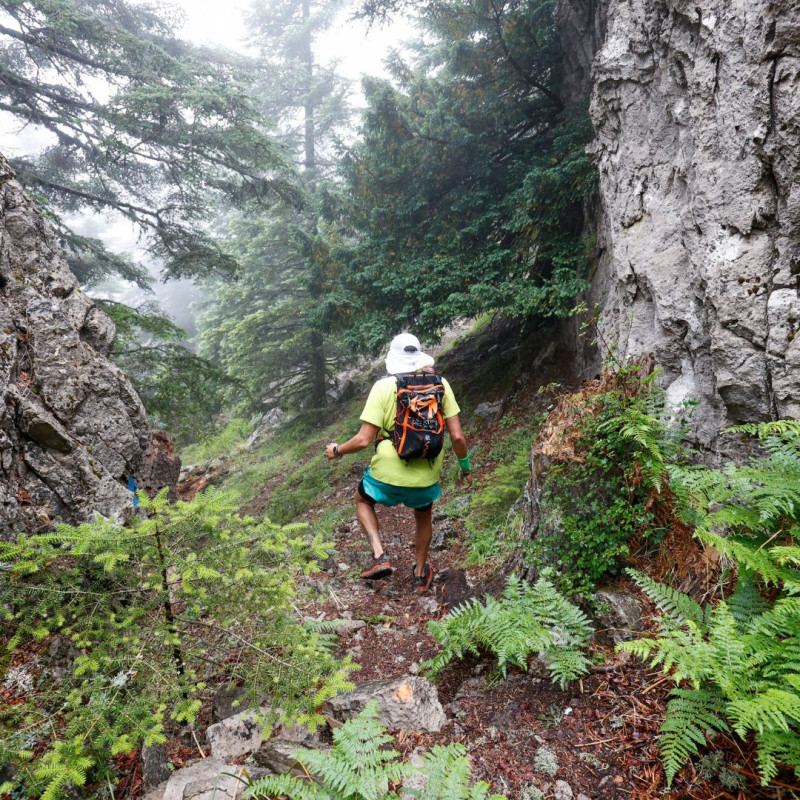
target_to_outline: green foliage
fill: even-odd
[[[687,759],[703,747],[710,732],[732,730],[742,738],[753,736],[763,783],[777,776],[779,765],[793,766],[800,775],[800,564],[800,548],[795,544],[800,513],[800,422],[784,421],[741,428],[761,440],[766,455],[741,466],[730,464],[720,470],[703,467],[669,469],[672,485],[687,504],[686,516],[696,524],[696,537],[720,549],[739,573],[732,595],[705,609],[686,596],[634,572],[635,579],[662,612],[658,636],[620,645],[660,667],[675,683],[662,732],[660,748],[669,782]],[[691,688],[679,688],[686,681]]]
[[[499,311],[518,317],[568,315],[576,293],[586,286],[588,257],[581,235],[581,200],[594,189],[596,173],[584,151],[593,133],[585,109],[565,107],[560,98],[561,56],[551,0],[478,3],[451,0],[414,4],[426,40],[418,46],[417,63],[406,63],[395,55],[389,65],[393,81],[366,80],[367,108],[359,141],[344,163],[349,192],[337,214],[359,239],[349,247],[349,268],[326,303],[354,342],[375,348],[400,326],[413,326],[421,335],[435,335],[454,319]]]
[[[323,328],[315,322],[315,314],[326,285],[322,275],[330,266],[325,230],[317,227],[315,198],[309,194],[308,204],[303,212],[275,206],[260,214],[253,214],[232,223],[229,245],[242,268],[236,281],[217,279],[206,285],[210,296],[197,320],[199,354],[224,370],[231,378],[226,395],[227,406],[245,414],[257,410],[266,396],[277,399],[284,408],[319,408],[324,404],[325,393],[331,384],[331,373],[341,361],[341,348],[323,332]]]
[[[212,423],[212,416],[220,410],[224,388],[231,383],[230,379],[210,362],[194,354],[185,346],[186,332],[161,314],[159,309],[147,306],[136,309],[120,303],[97,299],[97,304],[116,324],[116,336],[111,354],[112,360],[126,373],[143,403],[154,427],[167,429],[175,435],[179,443],[196,438],[199,430],[207,429]]]
[[[252,426],[249,421],[235,417],[213,434],[181,450],[181,458],[183,463],[187,464],[202,463],[210,460],[233,455],[237,449],[243,447],[252,430]]]
[[[473,564],[482,563],[488,558],[500,559],[512,542],[507,540],[502,547],[502,540],[513,528],[513,522],[507,519],[512,505],[520,498],[530,474],[528,448],[518,450],[509,462],[500,464],[492,473],[481,480],[482,485],[470,494],[468,508],[465,514],[465,526],[470,538],[469,562]]]
[[[786,420],[753,426],[744,426],[733,430],[757,436],[766,454],[765,458],[757,459],[740,466],[731,463],[719,471],[701,467],[671,468],[671,478],[682,501],[686,506],[685,519],[696,526],[696,535],[743,567],[761,575],[769,584],[795,586],[798,579],[798,553],[791,546],[784,548],[800,514],[800,422]]]
[[[23,124],[46,130],[53,143],[35,157],[18,156],[11,161],[22,181],[52,201],[51,215],[74,271],[82,281],[95,282],[111,270],[128,279],[148,280],[128,259],[109,255],[98,240],[72,233],[60,214],[90,210],[105,214],[113,212],[133,222],[143,234],[142,244],[171,277],[230,271],[236,265],[204,227],[220,209],[253,197],[279,196],[296,200],[293,188],[275,172],[288,173],[273,139],[263,133],[263,121],[243,87],[249,80],[246,61],[176,40],[172,33],[181,21],[173,9],[121,0],[16,0],[2,4],[0,104]]]
[[[296,800],[400,800],[395,787],[412,776],[425,775],[428,780],[422,790],[404,789],[405,793],[426,800],[505,800],[501,795],[487,795],[489,787],[483,782],[469,786],[470,768],[463,746],[455,743],[446,747],[438,745],[425,754],[419,767],[403,762],[395,749],[385,749],[393,740],[378,719],[377,702],[371,701],[359,715],[333,731],[334,745],[330,752],[299,749],[294,755],[313,779],[301,779],[287,775],[263,778],[250,784],[244,794],[248,797],[270,798],[278,796]]]
[[[503,434],[496,438],[491,448],[482,461],[489,462],[478,472],[478,481],[467,497],[467,504],[454,504],[444,512],[450,516],[462,518],[470,538],[468,561],[472,564],[479,564],[489,559],[500,559],[515,543],[514,536],[516,521],[508,518],[514,504],[521,496],[530,474],[529,458],[530,448],[539,432],[544,416],[534,414],[523,422],[505,426]],[[493,462],[497,463],[493,470],[489,465]]]
[[[295,208],[282,203],[253,205],[230,226],[228,245],[242,267],[236,282],[217,279],[208,285],[210,299],[198,321],[200,353],[225,370],[235,381],[226,398],[230,406],[243,411],[254,411],[267,393],[286,407],[321,408],[343,354],[336,340],[330,335],[329,315],[321,312],[334,275],[344,268],[332,254],[338,234],[323,219],[323,209],[338,189],[331,179],[331,149],[349,120],[349,84],[336,74],[335,68],[321,66],[315,52],[316,37],[329,26],[340,3],[311,0],[282,0],[254,3],[247,19],[252,41],[259,47],[258,80],[252,92],[264,114],[278,123],[276,134],[302,171],[303,205]]]
[[[313,725],[322,720],[316,709],[329,697],[348,686],[346,678],[352,664],[332,658],[326,631],[301,624],[293,615],[294,574],[314,569],[314,559],[327,556],[327,546],[300,526],[283,527],[239,515],[235,497],[209,489],[189,503],[168,504],[164,491],[152,500],[140,492],[140,515],[124,530],[106,519],[76,527],[59,526],[55,533],[0,544],[0,562],[4,563],[2,629],[11,651],[60,640],[72,654],[67,674],[60,681],[43,674],[35,690],[0,712],[0,761],[17,765],[16,782],[33,796],[61,797],[67,785],[112,778],[111,756],[163,740],[171,725],[193,723],[218,669],[228,682],[246,687],[243,702],[255,707],[268,695],[273,703],[267,721],[278,716]]]
[[[581,651],[593,631],[586,616],[559,593],[548,580],[541,579],[532,586],[509,575],[503,594],[499,600],[487,594],[483,603],[476,598],[452,611],[441,621],[430,621],[428,625],[431,635],[443,649],[439,655],[425,664],[432,677],[436,677],[455,658],[461,658],[468,652],[478,656],[483,649],[491,652],[498,658],[498,667],[505,676],[509,664],[525,670],[530,653],[536,653],[546,662],[553,678],[563,688],[567,681],[577,678],[587,671],[588,661]]]
[[[574,438],[570,445],[574,453],[562,459],[554,458],[542,492],[540,534],[527,545],[527,555],[537,568],[553,568],[559,576],[558,586],[566,592],[589,593],[600,580],[619,571],[621,562],[629,552],[629,543],[636,536],[652,536],[655,531],[649,504],[652,497],[661,493],[666,479],[666,463],[680,460],[679,443],[685,433],[680,424],[667,424],[663,407],[663,392],[654,384],[654,374],[642,380],[637,368],[633,367],[606,374],[599,393],[575,401],[565,398],[572,428],[565,433]]]

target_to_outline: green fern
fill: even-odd
[[[677,688],[671,692],[671,699],[668,703],[665,721],[662,726],[659,747],[669,786],[679,770],[691,756],[697,755],[706,742],[709,733],[725,731],[729,729],[723,717],[724,711],[724,702],[718,694],[702,690],[689,690]]]
[[[654,603],[658,609],[672,621],[680,625],[689,621],[703,631],[706,626],[706,611],[697,603],[693,599],[669,586],[658,583],[642,573],[632,570],[628,570],[628,574],[632,577]]]
[[[780,764],[800,768],[800,547],[795,545],[800,519],[800,421],[781,421],[734,429],[758,437],[766,455],[742,465],[730,464],[719,470],[702,467],[670,469],[672,485],[684,506],[683,517],[694,524],[696,537],[718,549],[737,570],[737,582],[731,596],[704,610],[690,598],[635,572],[629,573],[662,613],[658,635],[619,646],[661,668],[678,685],[687,680],[692,689],[676,688],[668,705],[659,745],[670,784],[684,762],[706,744],[710,732],[731,730],[743,738],[752,736],[756,746],[762,783],[775,778]],[[761,590],[771,586],[769,600]]]
[[[404,789],[405,795],[415,795],[422,800],[486,800],[488,785],[483,782],[470,786],[470,766],[462,745],[437,746],[424,756],[420,767],[402,761],[398,751],[386,748],[393,740],[379,720],[377,702],[371,701],[359,715],[333,732],[334,744],[330,751],[299,749],[294,754],[310,776],[308,780],[285,775],[278,777],[266,777],[250,783],[245,791],[245,797],[268,798],[283,797],[289,800],[400,800],[395,788],[412,776],[426,775],[427,781],[423,790]],[[500,795],[492,795],[488,800],[506,800]]]
[[[588,663],[581,650],[591,634],[592,629],[586,616],[565,598],[545,579],[541,579],[533,586],[510,575],[500,600],[488,595],[483,602],[474,598],[468,603],[451,612],[441,621],[430,621],[428,626],[432,636],[443,648],[441,653],[423,665],[432,677],[436,677],[453,659],[463,657],[465,653],[480,654],[482,650],[489,650],[497,656],[499,670],[505,675],[510,664],[526,670],[530,653],[538,653],[547,664],[553,679],[563,688],[567,681],[577,678],[587,671]]]
[[[487,798],[489,785],[482,781],[470,787],[470,766],[466,756],[466,751],[462,744],[452,744],[446,747],[438,745],[433,747],[423,758],[420,772],[428,778],[424,788],[420,791],[405,788],[404,793],[418,796],[422,800],[436,800],[440,798],[450,800],[504,800],[503,796],[494,793]]]

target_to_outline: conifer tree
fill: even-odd
[[[313,725],[321,721],[317,710],[328,697],[348,687],[349,658],[341,662],[332,657],[325,634],[298,621],[292,606],[295,572],[314,568],[314,559],[327,556],[327,546],[299,525],[282,527],[240,515],[236,498],[210,489],[188,503],[168,504],[165,490],[153,499],[139,493],[141,514],[124,530],[106,519],[78,526],[59,526],[56,532],[0,544],[0,629],[11,653],[22,647],[27,654],[56,646],[72,654],[61,678],[35,660],[30,665],[31,679],[0,712],[0,763],[17,767],[13,785],[0,785],[0,795],[14,790],[22,797],[62,798],[72,786],[114,780],[112,756],[163,741],[181,724],[193,726],[199,710],[220,681],[245,688],[240,709],[263,707],[267,726],[282,717]]]
[[[179,21],[174,11],[152,3],[134,4],[121,0],[5,0],[0,5],[0,110],[47,132],[52,143],[38,156],[20,156],[10,159],[21,180],[50,202],[58,214],[86,209],[116,213],[132,221],[143,234],[143,243],[171,277],[227,271],[235,266],[204,227],[220,207],[252,196],[294,196],[273,139],[262,133],[261,119],[246,90],[247,71],[245,62],[228,54],[195,47],[175,38],[172,32]],[[144,279],[145,275],[128,260],[110,255],[98,241],[75,235],[58,215],[53,218],[74,271],[83,282],[114,271],[128,279]]]
[[[294,157],[302,178],[304,200],[302,209],[275,204],[262,213],[245,215],[232,224],[231,248],[245,268],[237,282],[215,281],[213,298],[199,320],[201,353],[225,368],[239,383],[232,393],[239,395],[244,387],[245,401],[255,407],[268,389],[284,401],[299,402],[314,408],[324,406],[329,375],[337,356],[336,345],[328,337],[328,319],[319,312],[338,266],[331,254],[332,229],[321,220],[321,212],[333,188],[331,180],[337,135],[347,120],[347,85],[332,68],[319,65],[314,56],[315,36],[330,23],[340,4],[293,0],[272,3],[255,3],[250,19],[251,36],[261,51],[261,79],[255,91],[264,113],[277,121],[279,136]]]
[[[352,265],[340,285],[335,304],[345,311],[341,320],[356,341],[373,347],[398,324],[413,325],[420,334],[436,334],[454,318],[499,311],[521,317],[568,314],[578,291],[585,286],[587,259],[581,236],[581,201],[594,187],[594,172],[583,149],[592,135],[585,109],[568,107],[560,97],[561,52],[553,20],[553,0],[440,0],[420,3],[364,3],[365,13],[375,16],[402,8],[413,10],[423,31],[415,61],[394,57],[390,64],[392,81],[368,80],[365,85],[368,105],[359,141],[346,161],[350,207],[347,215],[358,242],[349,255]]]

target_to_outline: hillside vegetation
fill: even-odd
[[[1,498],[27,532],[0,540],[0,800],[136,800],[190,768],[216,766],[215,783],[178,800],[228,793],[267,799],[396,800],[601,800],[800,798],[800,422],[778,419],[720,432],[714,420],[759,420],[794,406],[791,352],[798,312],[791,240],[779,224],[794,213],[789,191],[796,127],[773,119],[795,82],[791,29],[752,12],[764,53],[742,34],[733,44],[768,73],[767,92],[748,105],[769,110],[769,123],[729,125],[717,93],[730,90],[714,36],[737,28],[719,15],[643,5],[626,33],[595,3],[586,4],[586,52],[564,48],[556,0],[257,0],[245,11],[246,55],[180,41],[179,11],[161,0],[10,0],[0,3],[0,112],[39,138],[7,154],[15,173],[42,209],[77,280],[69,276],[46,225],[2,158],[6,203],[1,244],[3,423],[0,468],[17,482]],[[324,447],[354,435],[369,385],[382,374],[387,342],[403,329],[417,334],[455,390],[474,468],[468,491],[448,449],[434,516],[433,583],[429,593],[415,593],[409,509],[380,508],[381,531],[396,569],[385,581],[360,580],[369,549],[355,516],[354,492],[373,451],[328,462]],[[361,108],[335,62],[324,60],[323,35],[356,18],[374,26],[399,18],[414,28],[413,40],[387,54],[385,77],[364,76]],[[399,704],[415,699],[412,682],[442,703],[438,725],[385,728],[375,702],[339,721],[330,702],[352,689],[395,679],[409,681],[391,692]],[[125,488],[148,456],[149,425],[169,431],[160,440],[172,456],[173,434],[185,466],[180,486],[138,492],[135,514]],[[235,718],[248,736],[289,736],[281,776],[264,775],[258,743],[218,762],[209,728]],[[655,153],[665,173],[649,173],[618,148],[624,113],[653,90],[657,110],[682,130],[655,137],[654,114],[644,114],[637,146]],[[698,167],[687,125],[708,92],[709,125],[696,140],[750,153],[748,165]],[[704,225],[719,240],[695,249],[730,269],[720,277],[659,272],[662,264],[686,265],[664,241],[688,250]],[[574,73],[606,26],[613,46],[591,109]],[[659,212],[646,204],[667,186],[692,223],[668,224],[668,238],[635,240]],[[191,278],[196,295],[185,331],[165,311],[159,279]],[[665,373],[649,354],[633,362],[618,354],[647,329],[669,331]],[[683,175],[662,151],[673,138],[689,152]],[[596,192],[614,169],[621,175],[614,206]],[[118,498],[119,520],[101,517],[103,487]],[[666,68],[653,66],[673,41],[691,41]],[[139,238],[123,253],[108,244],[122,227]],[[713,192],[694,190],[692,173],[714,175]],[[616,288],[593,278],[608,264],[618,271]],[[613,314],[587,307],[609,288]],[[666,375],[685,393],[683,402],[667,402]],[[609,251],[618,221],[626,263]],[[707,55],[693,77],[687,66],[691,49]],[[697,401],[709,415],[693,425]]]

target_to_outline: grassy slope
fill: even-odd
[[[462,409],[462,419],[473,456],[475,484],[466,504],[459,496],[437,506],[437,513],[463,526],[469,538],[468,564],[477,565],[489,559],[496,563],[513,542],[514,524],[507,521],[508,511],[520,496],[529,475],[528,452],[540,426],[548,399],[536,393],[539,386],[548,384],[568,371],[558,364],[528,372],[543,339],[501,321],[483,320],[448,346],[437,363],[451,382]],[[182,451],[184,464],[223,458],[224,468],[219,485],[240,494],[245,512],[281,523],[302,520],[312,522],[316,530],[329,534],[353,514],[352,496],[356,478],[373,453],[371,448],[337,462],[326,461],[323,448],[329,441],[344,441],[357,431],[366,388],[362,397],[324,412],[329,423],[319,427],[319,415],[303,414],[263,437],[249,451],[244,445],[251,432],[250,424],[237,419],[212,438]],[[474,410],[481,402],[504,400],[504,416],[492,426],[475,417]],[[456,484],[457,470],[453,453],[448,447],[442,479],[446,494]]]

